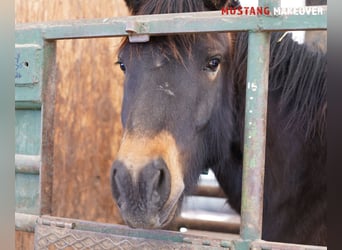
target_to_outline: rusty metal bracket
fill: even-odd
[[[59,220],[55,220],[43,217],[40,217],[37,219],[37,223],[46,226],[62,228],[73,229],[75,228],[75,223],[71,222],[66,222]]]
[[[39,83],[41,80],[41,70],[42,72],[41,63],[41,56],[42,46],[35,44],[16,44],[16,51],[15,64],[16,62],[15,82],[16,86],[31,85]]]
[[[126,25],[126,32],[130,34],[128,37],[129,37],[129,42],[132,43],[140,43],[147,42],[150,40],[150,36],[145,34],[138,34],[148,32],[148,30],[144,23],[139,22],[135,21],[128,21]]]

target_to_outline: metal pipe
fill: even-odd
[[[215,232],[222,232],[232,234],[239,234],[239,231],[240,223],[235,223],[228,220],[216,221],[201,219],[186,218],[181,216],[179,216],[174,220],[168,228],[170,230],[179,230],[179,228],[184,227],[188,229]]]
[[[37,215],[27,214],[21,213],[17,213],[16,211],[15,216],[15,229],[21,231],[30,232],[34,232],[35,225],[37,220],[40,217]]]
[[[247,75],[245,121],[244,142],[243,165],[242,203],[241,206],[241,225],[240,234],[243,239],[255,240],[261,238],[262,228],[263,192],[263,185],[265,154],[266,132],[266,122],[268,86],[269,50],[270,37],[268,33],[256,33],[250,32],[248,42],[248,60],[247,65],[248,71]]]
[[[268,83],[269,63],[269,56],[270,34],[258,32],[250,32],[248,42],[247,76],[246,91],[245,123],[244,138],[244,147],[242,197],[241,212],[241,221],[240,236],[245,240],[250,240],[261,239],[262,229],[263,193],[264,173],[266,134]]]
[[[152,15],[134,16],[113,18],[49,22],[37,24],[16,24],[16,32],[28,30],[36,30],[41,32],[44,39],[48,40],[110,37],[132,35],[126,29],[127,22],[135,22],[139,27],[143,26],[145,28],[137,30],[136,35],[151,35],[172,34],[202,32],[215,32],[259,30],[264,30],[268,31],[275,30],[297,30],[320,29],[326,29],[327,25],[327,6],[321,6],[324,15],[295,15],[269,16],[243,15],[239,16],[233,15],[222,15],[222,11],[214,11],[195,13],[177,13]]]
[[[198,185],[194,192],[193,191],[192,195],[197,196],[218,197],[216,198],[227,198],[227,197],[224,193],[222,189],[218,186],[200,185]]]
[[[40,155],[30,155],[16,154],[15,157],[15,169],[16,173],[38,174],[39,174],[40,170],[41,163],[41,159]]]
[[[242,187],[241,222],[240,235],[243,240],[252,240],[261,239],[262,233],[263,192],[264,184],[266,138],[267,109],[268,91],[270,34],[265,32],[250,32],[248,42],[247,76],[246,91],[245,123],[244,138],[243,180]],[[266,6],[271,4],[273,8],[280,4],[279,0],[259,0],[259,6]]]
[[[251,249],[273,249],[292,250],[327,250],[327,247],[323,246],[304,245],[287,243],[286,244],[278,242],[270,242],[259,240],[252,242],[252,246]]]

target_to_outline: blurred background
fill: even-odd
[[[116,52],[122,38],[106,38],[102,39],[65,40],[57,42],[57,89],[55,119],[55,139],[52,215],[57,216],[112,223],[123,223],[111,195],[109,180],[109,173],[111,165],[117,151],[121,134],[120,112],[121,106],[123,74],[115,64],[117,59]],[[15,23],[42,22],[59,20],[104,18],[129,15],[124,0],[74,0],[70,1],[56,0],[15,0]],[[33,249],[33,235],[28,233],[16,232],[16,249]]]

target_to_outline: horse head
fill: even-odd
[[[122,109],[122,121],[124,132],[117,158],[113,164],[111,175],[112,191],[126,223],[132,227],[153,228],[163,227],[171,221],[179,209],[183,196],[193,189],[202,170],[209,164],[213,164],[218,158],[212,151],[220,155],[217,140],[230,140],[229,135],[221,134],[217,124],[224,124],[227,131],[231,125],[231,103],[232,81],[228,75],[232,57],[231,39],[228,34],[220,33],[212,34],[189,34],[153,37],[148,43],[138,44],[130,43],[125,39],[119,51],[118,64],[125,75]],[[197,1],[193,0],[179,1],[125,1],[133,14],[146,14],[203,11],[219,9],[230,1]]]

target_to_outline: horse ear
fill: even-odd
[[[238,0],[203,0],[205,7],[209,9],[210,10],[219,10],[224,7],[231,7],[236,8],[240,6],[240,1]]]
[[[127,6],[129,10],[133,15],[137,13],[141,4],[142,1],[140,0],[125,0]]]

